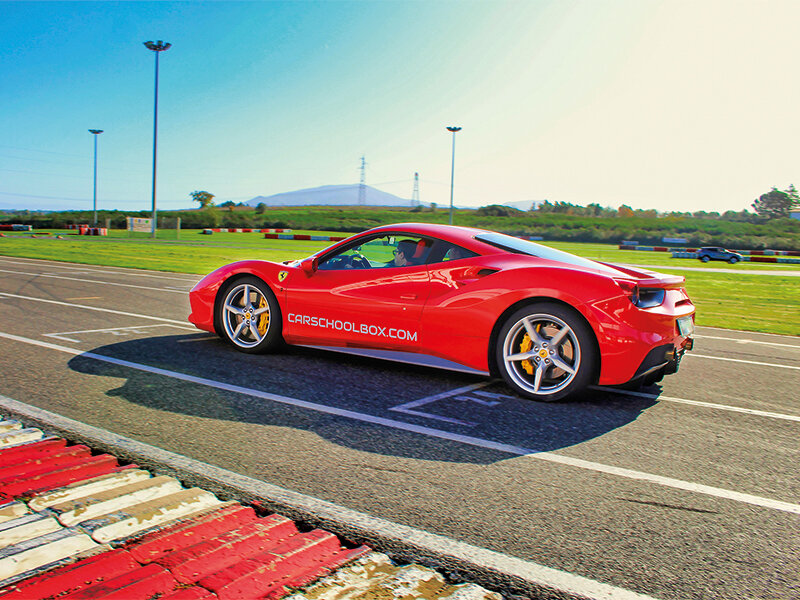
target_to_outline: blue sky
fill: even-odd
[[[793,29],[800,18],[799,2],[607,0],[559,1],[364,1],[358,2],[3,2],[0,6],[0,132],[0,208],[89,209],[92,203],[92,128],[104,129],[99,139],[98,203],[101,208],[150,209],[154,57],[142,42],[161,39],[174,44],[160,58],[158,208],[187,208],[192,190],[209,190],[220,203],[329,184],[358,183],[361,154],[367,159],[367,183],[402,197],[411,197],[414,172],[419,172],[421,201],[448,204],[451,139],[445,125],[462,125],[456,141],[455,199],[460,206],[542,200],[668,210],[741,210],[772,186],[800,185],[795,140],[800,132],[798,65],[800,38]]]

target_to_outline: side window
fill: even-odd
[[[344,248],[335,254],[325,257],[319,264],[319,270],[365,269],[372,268],[413,266],[424,264],[431,245],[429,241],[420,237],[400,235],[384,235]]]
[[[426,264],[432,245],[432,241],[421,238],[411,238],[405,237],[399,240],[394,255],[394,266],[414,266]]]
[[[474,252],[454,244],[448,244],[443,256],[441,260],[444,262],[449,261],[456,260],[478,256],[478,254]]]

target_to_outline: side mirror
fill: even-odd
[[[311,276],[314,272],[318,270],[318,265],[319,265],[317,257],[310,257],[300,262],[300,268],[305,272],[307,276]]]

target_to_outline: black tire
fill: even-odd
[[[739,259],[736,257],[730,257],[729,259],[729,263],[731,264],[735,264],[737,263]]]
[[[219,293],[216,311],[217,333],[240,352],[257,354],[273,351],[282,345],[282,319],[280,307],[274,294],[267,284],[255,277],[249,276],[237,278],[223,286]]]
[[[596,376],[598,359],[594,336],[589,326],[577,312],[566,306],[549,302],[539,302],[519,309],[506,319],[499,332],[494,350],[497,368],[506,383],[522,396],[533,400],[549,402],[559,400],[580,392],[593,383]]]
[[[699,257],[702,262],[706,263],[710,261],[710,257],[708,255],[704,255],[700,257]]]

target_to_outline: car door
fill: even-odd
[[[430,290],[421,321],[422,344],[423,352],[483,370],[486,362],[488,340],[495,313],[487,312],[486,302],[499,292],[485,286],[482,280],[498,270],[490,265],[492,257],[483,257],[474,252],[451,243],[442,241],[435,245],[428,260]]]
[[[485,267],[482,260],[476,253],[449,243],[442,242],[435,247],[428,265],[430,281],[430,291],[423,318],[423,325],[428,324],[426,334],[433,335],[434,331],[445,339],[463,334],[467,325],[473,321],[473,311],[481,312],[486,292],[481,286],[473,286],[483,278],[497,270]],[[429,341],[426,336],[426,345],[442,345]],[[474,287],[481,290],[474,294],[470,293]]]
[[[420,337],[419,325],[423,307],[429,291],[429,278],[427,266],[409,263],[399,266],[394,263],[397,249],[405,241],[410,244],[424,244],[424,240],[418,236],[396,235],[383,235],[344,248],[331,257],[323,257],[317,269],[303,277],[295,278],[285,292],[287,313],[284,319],[284,338],[291,343],[361,347],[412,351],[418,349]]]

